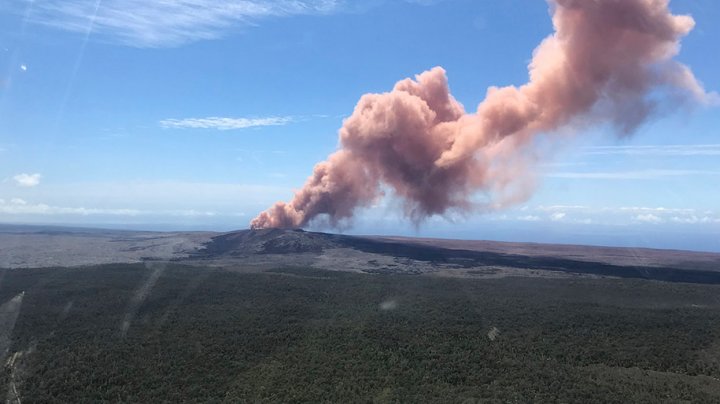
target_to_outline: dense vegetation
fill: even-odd
[[[246,273],[156,263],[152,265],[113,265],[91,268],[0,271],[0,305],[25,290],[9,353],[24,351],[24,355],[5,368],[0,385],[0,397],[5,397],[12,380],[24,403],[99,401],[148,402],[236,402],[240,401],[327,402],[471,402],[482,401],[649,402],[668,401],[719,402],[720,393],[720,286],[634,280],[509,278],[490,280],[451,279],[422,276],[365,275],[287,267],[266,273]]]

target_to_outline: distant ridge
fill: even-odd
[[[283,230],[279,229],[242,230],[223,233],[213,232],[156,232],[44,226],[0,225],[0,268],[33,268],[99,265],[109,263],[128,263],[152,261],[170,261],[199,266],[233,267],[251,271],[263,271],[275,268],[291,266],[377,274],[407,275],[436,274],[441,276],[484,277],[523,276],[564,277],[580,275],[710,284],[720,284],[720,254],[683,251],[571,245],[375,236],[355,236],[305,231],[300,229]]]
[[[495,266],[522,268],[530,270],[553,271],[591,275],[691,283],[720,284],[720,254],[698,254],[709,259],[701,263],[687,262],[678,266],[660,265],[656,262],[652,265],[621,265],[589,259],[572,259],[557,255],[557,250],[560,246],[554,245],[554,256],[537,254],[538,244],[533,244],[534,254],[511,253],[474,249],[452,248],[452,240],[444,240],[441,246],[429,245],[428,239],[396,238],[353,236],[313,232],[296,229],[289,230],[277,229],[231,231],[214,237],[194,256],[199,259],[222,257],[240,257],[255,254],[287,254],[320,253],[327,249],[338,248],[349,248],[369,253],[405,258],[439,264],[452,264],[460,267]],[[614,251],[618,254],[628,253],[633,249],[623,248],[587,247]],[[516,246],[522,243],[511,243]]]

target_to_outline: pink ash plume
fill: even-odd
[[[306,226],[311,220],[322,215],[334,226],[351,217],[357,208],[370,206],[383,195],[383,189],[389,189],[403,201],[407,216],[416,221],[453,210],[468,212],[478,207],[471,197],[478,192],[484,192],[499,206],[523,200],[530,195],[532,188],[525,151],[536,135],[555,131],[576,123],[610,123],[622,134],[630,133],[648,118],[661,94],[670,101],[704,101],[708,96],[688,68],[672,59],[679,51],[679,41],[695,26],[692,17],[671,15],[667,0],[550,0],[555,31],[536,48],[529,66],[529,81],[522,86],[490,87],[475,113],[467,113],[449,92],[445,70],[438,67],[399,82],[389,93],[364,95],[339,132],[341,148],[316,166],[311,176],[290,202],[279,202],[251,221],[251,228],[293,228]]]

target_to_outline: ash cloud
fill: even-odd
[[[610,124],[622,135],[630,134],[651,116],[654,110],[664,103],[704,103],[710,99],[689,68],[673,59],[679,50],[681,38],[689,33],[695,24],[691,17],[671,14],[666,0],[550,0],[549,4],[555,31],[535,49],[529,67],[529,81],[522,86],[491,87],[475,112],[469,113],[450,94],[445,69],[438,67],[397,83],[391,92],[364,95],[339,131],[340,149],[318,164],[306,183],[289,202],[278,202],[251,221],[251,228],[286,228],[305,227],[313,218],[324,217],[335,227],[351,217],[357,208],[370,206],[389,189],[403,202],[406,215],[418,223],[428,216],[445,214],[450,211],[471,212],[479,209],[496,208],[524,200],[532,193],[533,141],[537,136],[581,125]],[[488,202],[478,203],[472,199],[479,191],[487,195]]]

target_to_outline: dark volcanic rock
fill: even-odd
[[[260,230],[245,230],[223,234],[212,238],[211,242],[207,244],[205,249],[200,252],[200,256],[233,256],[253,254],[284,254],[313,252],[318,253],[327,248],[340,247],[333,240],[333,236],[328,234],[308,232],[298,229],[289,230],[277,229],[262,229]]]
[[[298,229],[287,230],[281,229],[264,229],[260,230],[245,230],[223,234],[213,238],[195,257],[199,258],[244,257],[255,254],[281,254],[320,253],[329,248],[349,248],[368,253],[377,254],[442,265],[446,264],[467,268],[494,266],[569,273],[691,283],[720,284],[720,271],[688,269],[669,266],[665,267],[653,267],[629,265],[619,265],[596,261],[571,259],[560,256],[546,256],[514,254],[506,254],[495,252],[447,248],[418,244],[409,241],[391,240],[366,237],[309,232]],[[376,268],[373,272],[383,273],[388,268]]]

